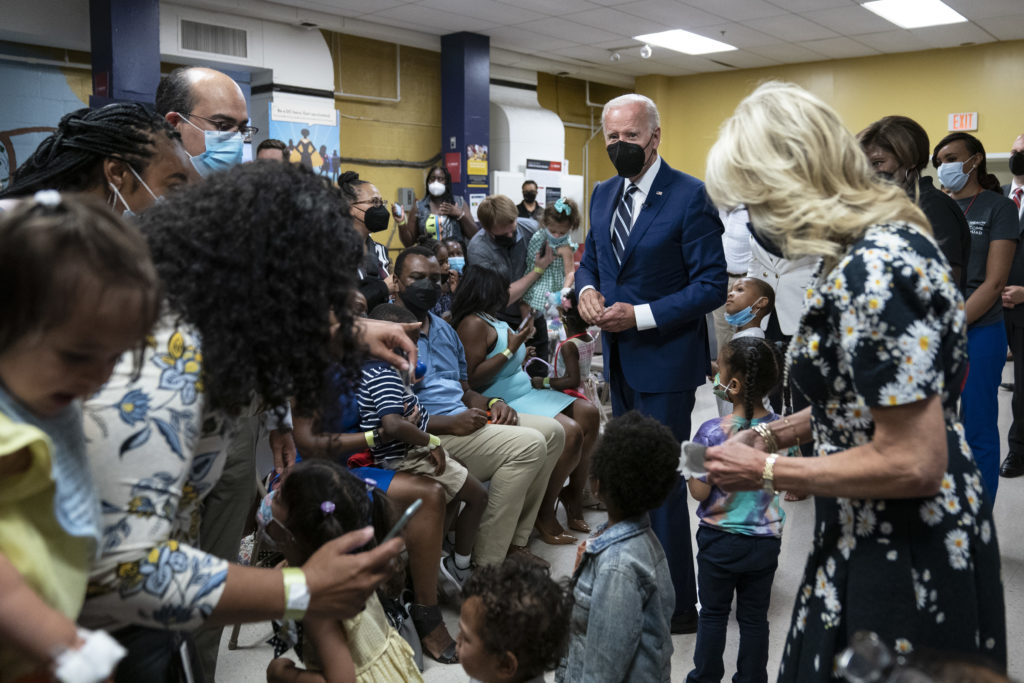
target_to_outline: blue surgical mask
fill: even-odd
[[[199,174],[204,177],[214,172],[228,169],[241,163],[243,159],[244,137],[240,132],[202,130],[183,115],[181,119],[204,133],[205,141],[205,151],[199,155],[191,156],[191,162]]]
[[[745,325],[755,318],[755,314],[753,307],[753,303],[745,308],[733,314],[725,313],[724,318],[727,324],[737,327]],[[755,303],[760,300],[760,298],[754,302]]]
[[[450,256],[448,260],[449,265],[450,269],[460,274],[461,274],[465,266],[465,257],[461,256]]]
[[[937,174],[943,186],[944,186],[954,193],[959,191],[967,184],[970,174],[963,171],[963,166],[966,162],[949,162],[941,164],[937,170]]]
[[[555,235],[550,230],[546,229],[549,245],[553,248],[557,248],[566,245],[569,241],[569,232],[562,235]]]
[[[713,393],[719,400],[730,402],[732,401],[728,394],[728,387],[721,384],[720,379],[720,373],[716,373],[713,386]]]

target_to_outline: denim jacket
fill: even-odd
[[[649,517],[646,513],[609,526],[603,525],[590,539],[573,578],[575,605],[573,609],[569,647],[556,674],[556,681],[574,683],[637,681],[650,682],[669,682],[673,648],[670,632],[670,621],[674,609],[675,597],[665,553],[651,529]]]

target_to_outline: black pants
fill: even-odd
[[[118,667],[115,676],[115,683],[183,683],[187,680],[184,671],[186,666],[190,667],[194,683],[207,683],[201,667],[198,664],[195,648],[190,634],[181,632],[141,627],[129,627],[111,634],[128,652]],[[187,665],[183,649],[187,649]]]
[[[550,362],[549,349],[549,339],[546,318],[540,313],[536,313],[533,318],[535,331],[531,339],[527,340],[526,345],[535,347],[537,357]],[[513,331],[517,330],[522,321],[522,317],[518,317],[518,311],[507,309],[496,314],[497,318],[509,324]]]
[[[1011,320],[1007,315],[1005,322],[1007,339],[1010,351],[1013,355],[1013,375],[1012,412],[1013,420],[1008,435],[1008,441],[1009,451],[1024,455],[1024,395],[1021,394],[1024,390],[1024,321]]]

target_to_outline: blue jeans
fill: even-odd
[[[998,392],[1007,353],[1007,339],[1003,320],[993,324],[968,328],[968,349],[969,369],[966,383],[961,394],[961,417],[965,429],[967,441],[980,472],[990,501],[994,506],[999,480],[1000,452],[1000,437],[998,429]]]
[[[724,676],[723,654],[726,640],[728,620],[735,591],[737,605],[736,616],[740,631],[740,641],[734,683],[766,683],[769,642],[769,626],[767,617],[773,580],[781,546],[781,538],[740,535],[702,526],[697,531],[698,590],[701,604],[693,661],[695,666],[686,679],[687,683],[718,683]]]

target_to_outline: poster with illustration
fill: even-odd
[[[481,187],[486,188],[488,185],[488,145],[470,144],[466,149],[467,165],[466,163],[467,177],[467,185],[470,187]]]
[[[337,114],[332,101],[325,100],[323,104],[312,102],[293,103],[269,102],[269,137],[279,139],[287,145],[286,159],[304,166],[336,181],[339,173],[340,132]]]

